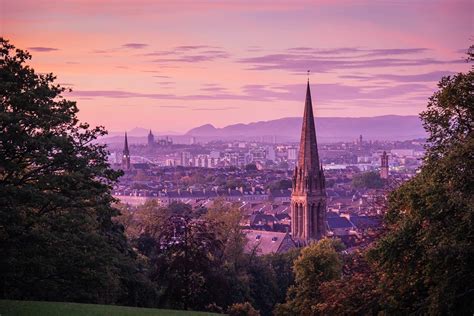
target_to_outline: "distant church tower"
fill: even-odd
[[[296,165],[293,177],[291,203],[291,230],[293,239],[298,242],[305,244],[312,240],[317,240],[323,238],[326,234],[326,200],[325,179],[319,159],[310,87],[308,80],[301,137],[297,167]]]
[[[148,146],[150,146],[150,147],[154,145],[155,141],[154,143],[154,135],[153,135],[151,130],[150,129],[148,136]]]
[[[125,133],[125,139],[123,152],[122,157],[122,169],[125,170],[129,170],[130,168],[130,154],[129,150],[128,145],[127,133]]]
[[[381,157],[381,162],[380,177],[383,179],[388,179],[389,173],[388,155],[387,155],[386,151],[384,151]]]

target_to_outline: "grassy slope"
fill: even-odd
[[[198,316],[211,315],[217,315],[215,314],[199,312],[167,310],[118,306],[108,305],[83,304],[71,303],[24,301],[0,300],[0,316],[11,316],[15,315],[22,316],[58,316],[69,315],[74,316],[78,315],[97,316],[101,316],[105,315],[109,316],[129,316],[140,315],[147,316],[151,315],[168,316],[175,316],[194,315]]]

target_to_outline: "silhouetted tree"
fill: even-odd
[[[139,290],[141,277],[132,251],[123,233],[123,228],[111,220],[119,212],[112,207],[111,187],[122,173],[111,170],[107,162],[106,147],[93,141],[107,133],[102,127],[90,128],[88,124],[79,122],[77,115],[78,109],[75,102],[66,100],[62,95],[65,89],[54,83],[54,74],[38,74],[25,63],[32,57],[27,52],[17,49],[5,39],[0,38],[0,254],[0,277],[1,297],[8,298],[113,303],[121,300],[138,305],[138,301],[128,300],[125,296]]]
[[[157,239],[155,251],[151,257],[152,271],[151,276],[152,280],[157,282],[159,289],[159,295],[160,305],[183,309],[203,309],[208,305],[213,303],[212,298],[208,294],[213,284],[213,279],[219,266],[222,255],[222,244],[211,229],[211,223],[203,220],[198,220],[185,216],[170,216]]]

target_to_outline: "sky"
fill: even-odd
[[[315,115],[323,117],[353,117],[387,115],[416,115],[425,109],[428,98],[437,88],[437,83],[442,76],[469,70],[469,65],[464,61],[467,48],[473,44],[474,0],[347,0],[279,1],[189,0],[185,1],[119,0],[0,0],[0,34],[17,47],[28,50],[33,56],[31,64],[37,72],[53,72],[57,77],[57,82],[72,89],[66,98],[78,101],[79,118],[93,125],[102,125],[111,131],[124,131],[136,127],[151,128],[155,133],[184,132],[194,127],[209,123],[217,127],[233,124],[302,116],[308,69]]]

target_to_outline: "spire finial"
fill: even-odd
[[[307,70],[307,78],[309,84],[310,70]]]

